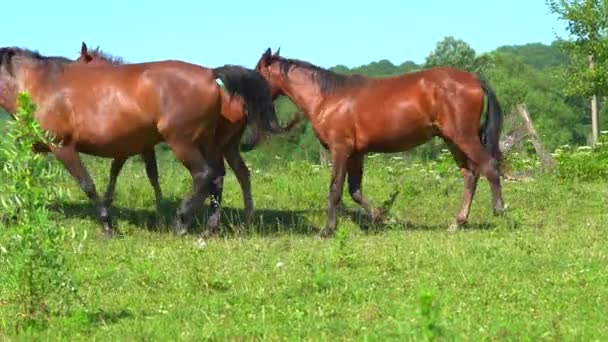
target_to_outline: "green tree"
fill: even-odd
[[[553,82],[549,73],[526,64],[522,60],[515,52],[492,52],[492,65],[487,71],[487,77],[497,94],[506,115],[512,115],[516,105],[522,103],[526,104],[539,134],[543,142],[550,150],[565,144],[585,144],[585,124],[580,108],[569,103],[567,97],[560,91],[563,87],[562,82]],[[506,120],[504,130],[506,132],[513,128],[508,126],[510,120]]]
[[[599,134],[598,104],[596,98],[608,95],[608,0],[547,0],[547,4],[552,12],[558,15],[560,19],[566,21],[566,28],[570,37],[561,44],[571,57],[571,62],[564,70],[561,76],[567,80],[565,89],[569,94],[587,97],[591,97],[592,136],[594,145],[598,140]]]
[[[439,66],[449,66],[468,71],[480,74],[484,74],[485,70],[489,63],[489,62],[485,56],[477,56],[475,51],[469,44],[462,40],[451,36],[450,35],[437,43],[434,50],[426,57],[425,64],[427,68]]]

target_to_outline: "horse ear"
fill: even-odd
[[[85,42],[82,42],[81,48],[81,52],[80,52],[82,56],[84,56],[88,54],[88,48]]]
[[[273,57],[279,57],[280,49],[280,47],[279,47],[276,52],[271,56]]]
[[[271,59],[271,50],[269,47],[263,54],[261,57],[260,62],[261,62],[265,65],[269,64]]]

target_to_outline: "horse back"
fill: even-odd
[[[386,78],[371,78],[364,84],[358,87],[353,87],[326,98],[317,123],[313,123],[322,140],[331,140],[331,134],[341,137],[359,151],[396,152],[414,147],[441,133],[446,125],[458,125],[460,121],[465,122],[471,119],[467,116],[478,115],[484,99],[480,84],[475,75],[452,68],[433,68]]]
[[[175,61],[132,64],[88,66],[83,65],[66,68],[64,73],[48,81],[44,91],[37,94],[44,106],[38,115],[49,129],[73,140],[85,150],[97,155],[110,156],[122,156],[137,153],[170,136],[174,137],[181,136],[185,139],[195,140],[208,135],[214,129],[220,114],[220,90],[214,80],[212,71],[196,65]]]

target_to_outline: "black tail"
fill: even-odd
[[[252,148],[261,140],[261,137],[267,133],[281,133],[285,131],[279,125],[268,82],[256,71],[241,66],[231,65],[227,65],[213,69],[214,78],[220,78],[230,95],[236,94],[241,96],[245,103],[244,108],[247,115],[247,124],[251,129],[251,134],[244,144]]]
[[[293,118],[286,123],[285,122],[285,126],[280,127],[279,129],[273,132],[278,134],[285,133],[290,131],[304,118],[304,114],[298,110],[293,114]],[[240,147],[240,151],[245,152],[249,152],[255,148],[257,143],[259,143],[259,139],[253,143],[249,140],[254,140],[250,138],[250,139],[245,142],[246,143],[241,142]]]
[[[486,119],[481,128],[480,134],[481,142],[485,145],[487,149],[498,164],[499,168],[502,160],[502,153],[500,149],[499,142],[502,126],[502,119],[503,121],[502,111],[499,102],[495,93],[485,80],[480,80],[481,86],[487,98],[488,103]]]

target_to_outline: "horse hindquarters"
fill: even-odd
[[[476,122],[480,121],[483,110],[483,94],[489,94],[485,87],[481,87],[480,99],[466,98],[450,107],[451,113],[441,112],[443,118],[450,118],[444,120],[441,133],[446,141],[455,160],[459,166],[464,179],[464,186],[462,207],[456,219],[456,223],[451,228],[466,223],[477,185],[477,181],[480,174],[484,176],[490,184],[492,193],[494,215],[501,214],[504,209],[500,181],[499,166],[500,152],[497,147],[501,124],[500,109],[493,91],[489,97],[488,120],[482,125],[481,133]],[[464,97],[467,93],[461,93],[460,97]]]

